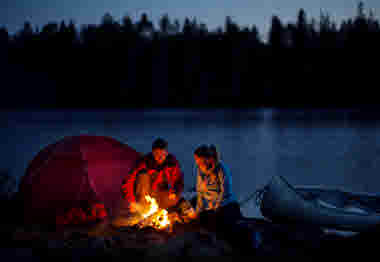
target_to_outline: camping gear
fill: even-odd
[[[70,224],[71,225],[75,224],[78,225],[82,224],[95,223],[99,222],[107,217],[107,211],[103,204],[99,203],[94,203],[90,205],[87,202],[87,205],[79,208],[77,207],[73,207],[62,216],[57,216],[56,219],[56,224],[62,225],[66,225]]]
[[[380,223],[380,195],[374,195],[363,193],[355,193],[343,191],[335,189],[298,187],[293,187],[281,176],[274,176],[261,192],[259,204],[263,216],[273,221],[280,222],[306,224],[318,226],[324,228],[331,228],[355,232],[365,231]]]
[[[141,154],[129,146],[109,137],[85,135],[66,137],[53,144],[44,147],[30,163],[20,184],[18,195],[22,202],[25,223],[41,223],[54,224],[57,217],[61,217],[74,208],[80,208],[84,206],[90,206],[96,203],[102,203],[111,215],[121,200],[121,181],[134,167]]]

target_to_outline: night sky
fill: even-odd
[[[329,12],[332,17],[339,23],[342,18],[352,17],[356,14],[357,0],[259,0],[160,0],[63,0],[0,0],[0,26],[5,26],[12,34],[20,29],[26,20],[30,21],[32,25],[41,27],[48,22],[56,22],[74,20],[77,25],[88,24],[99,24],[103,15],[108,12],[117,20],[128,13],[135,20],[140,17],[141,13],[146,12],[156,25],[158,20],[164,13],[168,13],[171,19],[178,18],[182,24],[185,17],[196,17],[198,21],[207,24],[209,29],[214,30],[218,25],[223,26],[226,16],[230,16],[241,26],[256,24],[264,37],[269,29],[271,16],[274,14],[279,16],[284,22],[295,21],[297,11],[301,8],[305,9],[309,18],[313,17],[319,19],[321,9]],[[365,9],[373,9],[377,18],[380,11],[380,0],[364,0]]]

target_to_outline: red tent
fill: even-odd
[[[46,146],[30,163],[20,184],[19,191],[24,203],[24,222],[29,223],[55,223],[57,217],[61,216],[71,208],[80,206],[84,203],[93,204],[103,202],[107,210],[111,212],[118,205],[121,198],[121,181],[135,165],[137,159],[142,155],[130,147],[112,138],[100,136],[81,135],[79,136],[67,137],[53,144]]]

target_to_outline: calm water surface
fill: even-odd
[[[347,111],[277,111],[269,109],[257,110],[208,110],[200,111],[180,110],[135,111],[20,111],[0,112],[0,127],[1,163],[0,168],[9,170],[11,174],[18,178],[23,175],[28,164],[41,148],[65,136],[76,135],[84,133],[110,136],[130,145],[140,152],[149,152],[153,139],[159,136],[166,138],[169,142],[169,150],[176,155],[184,171],[186,187],[191,187],[195,182],[194,167],[192,153],[197,146],[203,143],[214,143],[219,147],[224,162],[229,165],[233,175],[233,188],[240,200],[266,184],[273,175],[282,175],[288,179],[290,183],[298,185],[318,185],[374,193],[380,193],[380,123],[373,114],[370,118],[365,115]],[[243,211],[246,216],[261,216],[253,202],[246,205]]]

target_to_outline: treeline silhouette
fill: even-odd
[[[335,107],[378,106],[377,83],[380,40],[380,24],[372,12],[366,12],[362,3],[358,3],[356,16],[342,21],[339,27],[327,13],[322,13],[319,20],[308,18],[304,10],[300,8],[295,22],[284,24],[278,16],[273,16],[267,42],[262,39],[256,26],[241,27],[230,17],[226,17],[224,26],[212,31],[195,19],[186,18],[183,24],[164,15],[159,21],[157,29],[145,13],[134,23],[129,15],[124,17],[120,23],[109,14],[105,14],[100,25],[84,25],[78,30],[74,22],[48,23],[39,29],[26,22],[20,31],[11,36],[5,27],[0,29],[0,67],[3,74],[1,94],[1,107],[77,107],[125,108],[130,107],[255,107],[259,106],[280,107]]]

